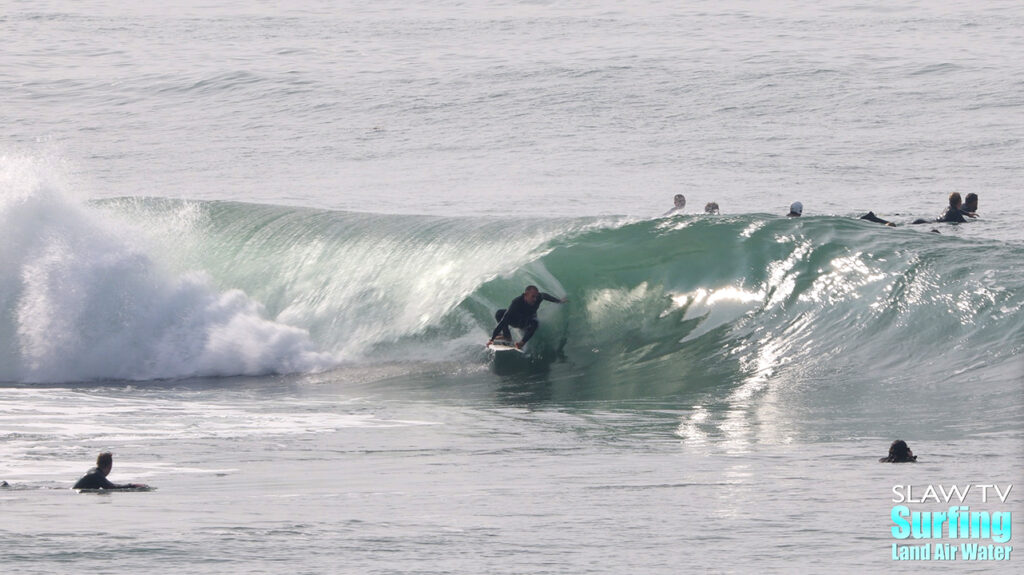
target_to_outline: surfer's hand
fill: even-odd
[[[523,341],[520,341],[515,344],[516,349],[523,349],[521,348],[525,345]]]
[[[561,304],[567,303],[569,300],[569,298],[568,297],[564,297],[558,302]]]
[[[493,343],[493,338],[491,339],[489,339],[485,345],[489,346],[490,345]]]

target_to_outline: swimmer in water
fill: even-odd
[[[978,194],[971,192],[964,197],[964,201],[960,209],[961,212],[966,216],[972,218],[977,218],[978,202]]]
[[[918,219],[912,222],[912,224],[937,223],[960,223],[967,222],[961,209],[963,202],[961,196],[958,192],[954,192],[949,195],[949,201],[948,205],[940,216],[934,220]]]
[[[879,458],[879,462],[895,463],[910,462],[916,462],[917,458],[904,440],[898,439],[891,444],[888,457]]]
[[[801,217],[802,215],[803,206],[800,201],[796,201],[791,204],[789,214],[788,212],[787,217]]]
[[[674,215],[683,213],[686,204],[686,200],[684,194],[676,194],[674,197],[674,204],[673,208],[666,212],[662,217]]]

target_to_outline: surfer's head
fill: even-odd
[[[674,197],[674,207],[678,209],[683,209],[686,204],[686,200],[684,194],[676,194]]]
[[[972,192],[967,194],[964,198],[964,202],[961,208],[965,211],[972,212],[976,212],[978,208],[978,195]]]
[[[112,468],[112,454],[109,452],[101,452],[97,457],[96,462],[96,466],[103,474],[105,477],[109,473]]]
[[[888,462],[911,462],[916,461],[916,457],[912,452],[907,443],[904,440],[898,439],[891,443],[888,457],[884,458],[883,461]]]
[[[539,297],[539,289],[533,285],[528,285],[524,290],[524,298],[528,304],[534,304]]]
[[[797,201],[792,203],[790,207],[790,211],[787,215],[790,217],[799,217],[802,215],[802,211],[803,207],[801,201]]]
[[[706,214],[719,214],[719,205],[715,202],[710,202],[706,204],[706,205],[704,210]]]
[[[963,202],[961,196],[959,192],[954,192],[949,195],[949,205],[950,207],[959,209]]]

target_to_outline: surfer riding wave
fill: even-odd
[[[522,349],[540,326],[536,315],[540,305],[544,301],[549,301],[561,304],[566,302],[567,298],[561,299],[540,291],[536,286],[530,285],[525,288],[524,293],[514,299],[506,309],[499,309],[495,314],[495,318],[498,322],[487,345],[492,344],[499,335],[507,341],[512,342],[510,327],[514,327],[523,331],[522,339],[514,345],[518,349]]]

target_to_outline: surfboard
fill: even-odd
[[[515,345],[508,341],[503,339],[498,339],[487,345],[487,348],[495,352],[514,351],[521,353],[525,353],[522,349],[516,348]]]
[[[96,489],[90,488],[71,488],[78,493],[98,493],[103,494],[103,493],[126,492],[147,492],[154,491],[158,488],[145,485],[140,485],[133,487],[129,487],[114,489],[104,489],[100,488]]]

